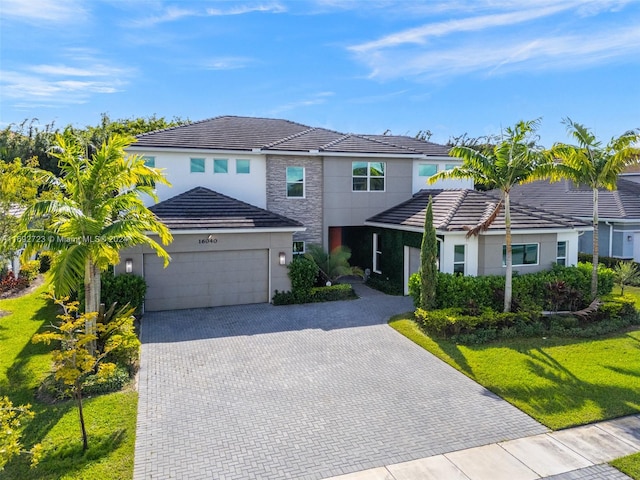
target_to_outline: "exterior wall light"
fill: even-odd
[[[132,259],[126,259],[125,262],[125,272],[129,274],[130,273],[132,273],[133,269],[133,264]]]
[[[285,265],[286,263],[286,256],[285,252],[279,252],[279,264],[281,265]]]

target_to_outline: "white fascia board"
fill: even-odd
[[[178,153],[191,155],[196,154],[217,155],[232,156],[236,157],[240,156],[263,157],[266,152],[258,150],[231,150],[215,149],[193,148],[161,147],[152,147],[130,146],[125,150],[129,153],[159,153]]]
[[[367,226],[382,228],[393,230],[405,231],[410,232],[423,234],[424,230],[423,226],[419,228],[417,227],[407,226],[392,224],[388,224],[376,222],[370,222],[366,221],[363,223]],[[436,235],[445,235],[450,234],[455,232],[436,229]],[[466,233],[465,231],[460,233]]]
[[[594,227],[588,226],[583,227],[552,228],[523,229],[522,230],[516,229],[512,229],[511,234],[514,235],[524,235],[539,234],[558,233],[588,231],[592,231]],[[480,233],[480,235],[484,235],[488,236],[495,235],[504,235],[507,233],[503,230],[493,230]]]
[[[234,229],[230,228],[220,229],[215,228],[191,229],[184,229],[170,230],[171,234],[175,236],[176,235],[197,234],[201,235],[218,234],[234,234],[257,233],[272,233],[301,232],[306,231],[306,227],[290,227],[288,228],[282,227],[280,228],[238,228]],[[154,232],[146,232],[147,235],[158,235]]]

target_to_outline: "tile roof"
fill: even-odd
[[[557,182],[539,181],[528,184],[518,185],[511,190],[510,196],[513,201],[567,215],[589,219],[593,218],[593,194],[591,189],[585,186],[577,186],[573,182],[565,180]],[[617,190],[611,191],[604,189],[599,189],[598,202],[598,216],[603,219],[613,219],[640,220],[640,184],[619,177]],[[495,195],[499,192],[489,192]]]
[[[253,151],[257,149],[263,152],[276,151],[307,152],[312,151],[338,153],[385,154],[410,156],[429,155],[448,156],[449,147],[406,136],[346,134],[323,128],[311,127],[288,120],[231,116],[221,116],[201,121],[138,135],[135,147],[201,149]]]
[[[368,219],[366,223],[386,224],[405,228],[409,230],[422,231],[424,224],[425,214],[429,196],[433,196],[433,204],[434,226],[437,230],[446,231],[465,231],[483,222],[491,213],[498,199],[488,193],[467,189],[448,190],[424,189],[417,193],[410,199]],[[570,217],[511,202],[511,218],[513,231],[533,229],[588,228],[589,224]],[[503,209],[498,216],[489,228],[489,231],[500,231],[505,229]]]
[[[295,229],[302,227],[301,223],[278,214],[254,206],[203,187],[197,187],[154,205],[150,209],[170,230],[202,229],[290,228]]]

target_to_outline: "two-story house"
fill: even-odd
[[[165,270],[161,262],[148,248],[140,247],[124,252],[118,270],[142,274],[148,282],[146,310],[200,307],[245,303],[267,302],[276,290],[289,290],[286,266],[294,254],[304,252],[309,243],[321,244],[327,251],[344,244],[352,249],[352,263],[405,286],[409,274],[415,270],[415,248],[419,245],[420,231],[405,233],[405,226],[366,220],[408,201],[426,187],[426,179],[441,169],[452,169],[461,161],[448,156],[448,147],[404,136],[347,134],[279,119],[223,116],[190,124],[140,135],[129,151],[143,156],[148,165],[163,169],[172,186],[157,185],[160,203],[150,208],[172,229],[174,241],[167,249],[173,260]],[[434,184],[433,189],[472,189],[471,181],[447,181]],[[454,255],[442,254],[441,270],[454,270]],[[554,228],[568,231],[578,239],[575,225],[568,223]],[[480,219],[468,219],[472,224]]]

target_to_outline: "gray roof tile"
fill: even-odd
[[[385,224],[404,227],[410,229],[423,230],[425,214],[429,196],[433,197],[434,228],[443,231],[464,231],[479,224],[490,215],[498,199],[487,193],[467,189],[451,190],[424,189],[415,194],[411,199],[368,219],[369,223]],[[541,228],[548,229],[583,227],[588,227],[588,224],[571,217],[565,216],[512,202],[511,207],[512,231]],[[503,209],[488,230],[498,231],[505,229]]]
[[[345,134],[327,129],[311,127],[286,120],[276,119],[230,116],[221,116],[210,119],[139,135],[135,147],[150,148],[172,148],[252,151],[259,148],[262,152],[277,151],[306,152],[313,151],[339,153],[382,154],[415,156],[420,155],[448,155],[449,147],[443,146],[406,136]]]
[[[202,187],[197,187],[150,207],[150,210],[172,230],[202,229],[287,228],[294,229],[303,225],[299,222]]]
[[[514,187],[510,194],[512,200],[521,203],[567,215],[583,218],[593,218],[593,194],[591,188],[581,185],[576,185],[570,181],[565,180],[557,182],[539,181]],[[612,191],[600,188],[598,198],[598,217],[609,219],[640,219],[640,184],[620,178],[617,185],[619,189]],[[500,192],[489,192],[497,196]]]

